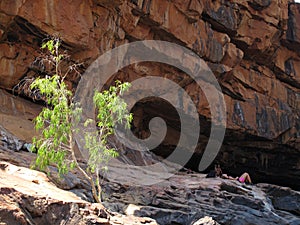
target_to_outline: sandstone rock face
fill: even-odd
[[[299,48],[300,41],[300,37],[299,30],[300,29],[299,25],[300,24],[295,21],[299,21],[299,14],[300,8],[299,4],[291,4],[289,7],[289,13],[288,28],[286,36],[286,38],[289,42],[290,45],[289,45],[291,49],[295,48]]]
[[[41,109],[41,107],[31,102],[18,97],[12,95],[3,90],[0,90],[0,146],[11,150],[18,151],[26,147],[24,144],[31,143],[32,139],[35,134],[34,129],[33,119],[37,116]]]
[[[300,139],[300,97],[299,93],[300,83],[300,32],[299,28],[300,6],[287,0],[279,1],[240,0],[236,1],[200,1],[196,0],[182,1],[143,0],[119,1],[72,1],[72,4],[66,4],[61,1],[41,1],[37,5],[34,0],[14,1],[3,0],[0,5],[0,87],[10,91],[24,77],[37,76],[39,72],[32,67],[32,62],[38,57],[40,44],[47,35],[59,35],[63,42],[63,48],[69,51],[73,61],[84,62],[85,68],[104,52],[124,43],[149,39],[169,41],[191,49],[206,61],[215,74],[222,88],[227,105],[227,133],[218,160],[231,172],[237,175],[242,169],[252,173],[256,181],[267,181],[299,188],[299,177],[300,163],[299,159]],[[193,99],[201,118],[201,137],[195,154],[188,166],[195,169],[204,150],[209,134],[206,128],[209,127],[210,109],[199,87],[182,72],[168,66],[154,63],[140,63],[128,67],[118,73],[114,78],[131,81],[137,78],[153,75],[166,77],[179,83]],[[136,133],[146,137],[149,133],[146,122],[152,117],[158,115],[166,118],[168,126],[168,137],[154,152],[166,156],[173,150],[180,132],[178,119],[175,114],[169,113],[168,106],[161,106],[161,102],[151,98],[136,106],[137,117],[135,123],[137,128]],[[75,90],[79,78],[68,78]]]

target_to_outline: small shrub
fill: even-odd
[[[64,60],[65,55],[59,53],[60,42],[59,39],[52,39],[43,44],[42,48],[48,50],[50,56],[48,60],[54,68],[54,74],[41,78],[36,78],[29,87],[33,90],[38,90],[45,100],[47,105],[35,119],[35,126],[37,130],[41,130],[41,134],[33,139],[33,143],[37,151],[37,158],[34,166],[44,170],[51,164],[57,165],[59,173],[64,174],[76,166],[91,184],[93,196],[97,202],[101,202],[101,186],[99,180],[99,170],[108,168],[106,166],[111,158],[119,156],[116,149],[108,147],[107,138],[114,133],[114,127],[119,123],[124,123],[128,129],[133,118],[127,109],[127,105],[120,97],[130,86],[130,84],[117,81],[115,85],[102,92],[96,91],[93,100],[97,110],[97,122],[90,120],[85,121],[85,127],[90,123],[97,123],[97,132],[92,132],[88,131],[84,132],[84,136],[86,143],[86,147],[89,152],[89,156],[86,169],[82,168],[78,162],[74,150],[75,142],[73,138],[74,134],[78,132],[75,128],[80,120],[82,109],[72,101],[72,93],[67,87],[64,81],[66,74],[61,74],[60,65],[61,61]]]

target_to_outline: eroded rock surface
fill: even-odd
[[[0,219],[8,224],[38,224],[42,223],[57,224],[64,222],[68,224],[116,224],[120,223],[127,224],[180,224],[184,225],[201,224],[239,224],[243,225],[256,224],[275,224],[273,223],[296,225],[300,223],[300,193],[289,188],[263,183],[252,185],[246,185],[234,180],[227,180],[219,178],[205,178],[206,174],[195,173],[189,170],[175,173],[175,175],[162,173],[158,168],[155,172],[143,166],[159,163],[162,159],[156,156],[151,157],[151,153],[135,154],[129,150],[119,158],[110,162],[109,176],[102,180],[103,190],[102,198],[104,206],[111,211],[106,210],[102,205],[88,203],[84,200],[93,201],[89,184],[83,176],[76,170],[69,173],[60,178],[55,167],[49,166],[49,178],[46,174],[36,171],[27,169],[35,159],[36,154],[25,151],[15,151],[0,147]],[[137,158],[141,164],[134,166]],[[173,163],[167,166],[177,168]],[[147,186],[147,181],[153,182]],[[60,211],[60,216],[54,216]],[[138,184],[139,180],[146,180]],[[19,140],[15,135],[14,139]],[[65,190],[58,189],[57,186]]]
[[[7,93],[12,92],[31,97],[27,92],[17,90],[19,82],[43,74],[42,68],[37,65],[41,43],[49,35],[58,35],[62,40],[62,48],[69,51],[72,62],[83,62],[82,72],[100,55],[116,46],[134,41],[151,39],[169,41],[188,48],[204,59],[214,73],[222,88],[227,108],[227,131],[222,148],[217,158],[222,164],[224,171],[239,176],[241,171],[248,171],[256,182],[269,182],[299,189],[300,153],[300,93],[300,30],[299,25],[300,5],[287,0],[277,1],[244,0],[232,1],[164,0],[84,1],[74,0],[71,5],[60,1],[40,0],[38,5],[34,0],[16,1],[2,0],[0,4],[0,89],[0,158],[5,161],[0,169],[0,211],[1,221],[11,224],[44,224],[48,223],[83,224],[155,224],[154,220],[134,216],[150,216],[160,224],[300,224],[299,193],[289,188],[266,184],[246,186],[234,181],[204,178],[204,174],[188,173],[179,173],[161,183],[140,187],[112,182],[105,184],[105,205],[112,210],[124,213],[128,216],[107,212],[101,205],[87,203],[83,200],[91,200],[88,183],[76,172],[67,174],[63,179],[58,179],[56,168],[50,166],[50,177],[46,178],[43,174],[16,167],[7,163],[28,167],[35,157],[33,153],[25,152],[24,144],[29,143],[34,134],[32,120],[40,110],[40,106]],[[145,62],[129,66],[113,76],[124,81],[130,81],[151,75],[165,77],[178,83],[192,98],[200,115],[201,131],[199,142],[194,155],[187,166],[196,170],[209,136],[210,109],[201,88],[183,72],[167,65]],[[135,117],[134,125],[136,135],[143,138],[149,136],[148,123],[151,117],[160,116],[167,121],[168,128],[167,137],[154,153],[167,158],[177,143],[180,130],[179,119],[169,106],[156,99],[150,98],[137,104],[134,109]],[[132,165],[140,165],[157,162],[159,158],[149,154],[142,155],[130,150],[120,148],[122,161]],[[72,75],[66,80],[74,92],[81,77]],[[49,180],[58,186],[71,192],[58,190]],[[111,171],[118,173],[119,169]]]
[[[11,91],[21,80],[42,74],[41,68],[34,65],[39,55],[39,46],[48,35],[58,35],[63,40],[62,47],[70,52],[73,62],[84,62],[82,72],[100,55],[116,46],[133,41],[149,39],[169,41],[191,49],[206,61],[215,74],[223,90],[227,107],[227,131],[224,143],[218,158],[227,169],[236,174],[243,170],[251,171],[257,181],[262,181],[267,177],[268,181],[299,188],[299,175],[300,123],[299,117],[300,97],[299,93],[300,83],[300,33],[299,29],[300,5],[287,0],[277,1],[240,0],[236,1],[212,1],[208,0],[170,1],[157,0],[147,1],[126,0],[122,1],[74,1],[70,4],[65,4],[60,1],[40,1],[38,5],[34,0],[14,1],[3,0],[0,5],[0,87]],[[150,75],[166,77],[180,84],[192,98],[200,115],[202,129],[196,153],[188,166],[196,170],[207,141],[210,111],[200,87],[182,72],[168,66],[152,63],[141,63],[128,67],[114,77],[129,81]],[[171,113],[168,107],[153,98],[136,105],[136,135],[148,136],[147,123],[152,116],[161,116],[167,120],[168,130],[168,138],[154,151],[164,157],[170,154],[178,141],[180,130],[179,121],[175,114]],[[75,90],[80,76],[70,76],[67,83]]]
[[[0,164],[0,218],[1,224],[13,225],[14,224],[30,225],[37,224],[108,224],[145,224],[154,225],[158,223],[149,218],[144,218],[132,216],[126,216],[116,213],[108,212],[101,204],[95,203],[90,203],[83,200],[71,192],[65,191],[58,188],[53,184],[49,180],[44,173],[32,170],[22,167],[15,166],[9,163],[1,161]]]
[[[128,215],[144,216],[148,216],[155,219],[160,224],[192,224],[206,216],[210,216],[217,222],[221,224],[238,224],[242,225],[255,224],[300,224],[299,206],[300,202],[300,193],[291,189],[269,184],[262,183],[253,185],[248,185],[242,184],[237,181],[218,178],[205,178],[205,174],[201,174],[185,172],[179,172],[165,181],[147,186],[136,186],[125,178],[122,185],[112,182],[105,184],[105,190],[106,196],[104,205],[112,210],[124,213]],[[141,170],[145,177],[153,172]],[[153,179],[155,179],[162,174],[153,175]],[[125,171],[121,169],[112,172],[121,171]]]
[[[237,181],[214,178],[205,178],[206,175],[187,171],[179,172],[173,176],[161,182],[146,186],[136,186],[124,172],[128,165],[122,168],[118,162],[111,171],[116,177],[122,177],[122,182],[110,181],[103,181],[104,192],[102,196],[104,205],[88,203],[82,199],[92,201],[90,187],[79,173],[70,173],[66,175],[58,182],[58,177],[50,176],[49,178],[43,173],[31,170],[21,166],[28,166],[35,157],[33,153],[21,151],[0,150],[0,160],[6,160],[0,162],[0,196],[1,200],[0,209],[1,222],[8,224],[38,224],[42,223],[55,224],[60,224],[64,222],[68,224],[120,224],[180,224],[184,225],[209,224],[233,224],[244,225],[275,224],[298,225],[300,221],[300,193],[289,188],[263,183],[252,185],[241,184]],[[145,176],[153,176],[153,180],[162,175],[151,171],[147,171],[134,168],[135,173],[131,173],[131,177],[138,176],[134,179],[141,179],[141,173]],[[58,183],[63,190],[57,188],[53,183]],[[14,166],[7,162],[14,162]]]

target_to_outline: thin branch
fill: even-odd
[[[98,198],[97,191],[95,187],[95,184],[92,177],[88,175],[85,171],[86,170],[83,170],[79,164],[75,155],[74,149],[73,146],[74,142],[73,144],[73,139],[72,134],[69,136],[70,140],[70,147],[73,161],[75,162],[76,166],[79,170],[86,178],[90,183],[92,189],[92,193],[94,198],[96,201],[96,202],[101,203],[101,199]]]

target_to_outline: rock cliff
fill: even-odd
[[[116,46],[133,41],[149,39],[169,41],[189,48],[205,60],[215,74],[225,95],[227,110],[227,127],[226,136],[218,160],[235,175],[243,169],[252,173],[257,181],[267,181],[299,188],[299,135],[300,123],[299,117],[300,97],[299,93],[300,83],[300,30],[299,26],[300,12],[300,5],[287,0],[273,1],[242,0],[234,1],[205,1],[196,0],[182,1],[178,0],[166,1],[157,0],[105,1],[73,1],[67,4],[62,1],[41,1],[37,4],[34,0],[14,1],[3,0],[0,4],[0,85],[3,90],[11,91],[22,79],[38,75],[41,71],[33,63],[38,58],[40,43],[49,35],[58,35],[63,41],[63,47],[70,52],[74,61],[84,62],[84,69],[100,55]],[[153,152],[166,157],[176,145],[179,131],[178,118],[169,112],[169,108],[155,99],[149,99],[135,107],[137,132],[147,132],[145,121],[154,116],[161,116],[165,118],[169,127],[168,138]],[[185,75],[180,71],[156,63],[141,63],[126,68],[115,77],[130,81],[148,75],[165,76],[175,81],[182,80]],[[193,81],[186,80],[180,84],[194,100],[204,128],[209,121],[210,111],[205,101],[200,101],[203,94]],[[201,129],[201,137],[194,156],[187,166],[195,170],[210,134]],[[79,79],[78,75],[69,78],[70,85],[75,89]]]
[[[118,1],[93,0],[64,2],[59,0],[51,1],[44,0],[37,2],[33,0],[17,1],[2,0],[0,4],[0,68],[1,120],[6,123],[5,128],[17,131],[8,121],[13,121],[16,115],[9,115],[5,110],[6,106],[15,109],[13,97],[7,97],[5,91],[14,92],[17,84],[23,79],[39,75],[43,72],[33,63],[38,59],[41,43],[48,35],[57,35],[63,40],[62,47],[69,52],[74,62],[83,62],[82,72],[100,55],[106,51],[125,43],[149,39],[169,41],[188,48],[205,60],[218,79],[225,97],[227,112],[227,126],[225,139],[217,159],[224,165],[224,169],[236,176],[245,169],[253,175],[255,182],[269,182],[299,189],[300,153],[300,35],[300,5],[287,0],[270,1],[248,0],[225,1],[199,0],[173,0],[169,1],[157,0],[138,0]],[[178,82],[191,97],[197,107],[202,127],[206,128],[210,122],[210,110],[206,101],[199,101],[204,98],[200,88],[181,71],[162,64],[144,62],[129,66],[115,75],[114,78],[130,81],[143,76],[163,76]],[[166,119],[168,127],[167,137],[154,152],[159,155],[165,157],[170,154],[176,145],[180,127],[178,117],[170,112],[170,108],[159,100],[150,98],[136,105],[134,110],[137,133],[148,133],[146,121],[155,116],[161,116]],[[201,129],[200,139],[195,154],[186,167],[196,170],[209,135],[206,129]],[[33,105],[28,108],[21,108],[22,125],[22,135],[32,126],[29,122],[38,110],[38,106]],[[68,78],[69,85],[75,90],[80,77],[74,75]],[[27,134],[24,138],[30,138],[32,134]],[[23,107],[21,102],[16,107]]]

